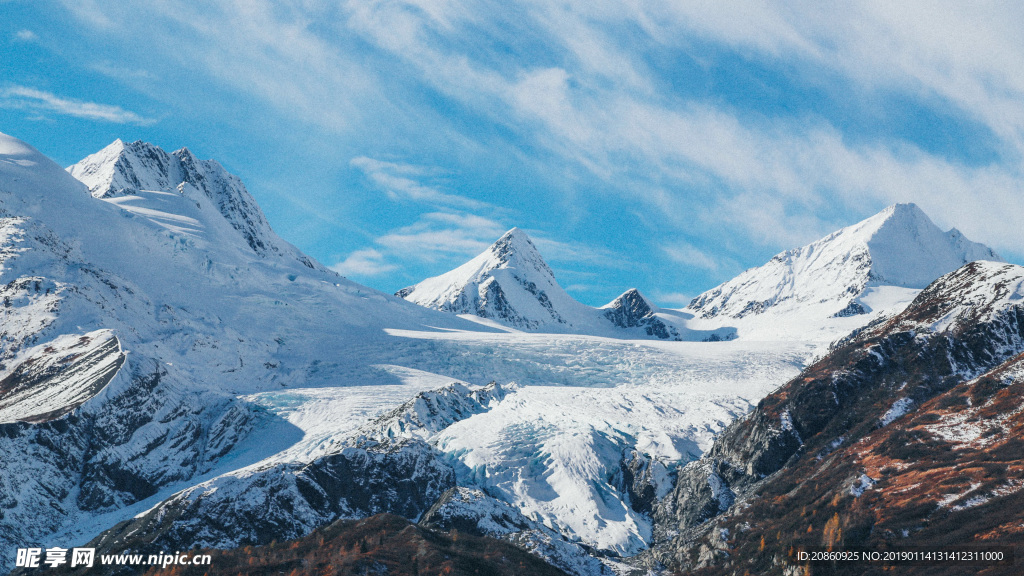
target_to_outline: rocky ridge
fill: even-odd
[[[763,574],[784,574],[792,567],[788,548],[801,545],[874,547],[961,543],[983,538],[987,544],[1015,541],[1020,514],[985,514],[1018,498],[1014,475],[1024,464],[1024,453],[1009,434],[1019,426],[1021,409],[1014,397],[1024,343],[1024,267],[991,262],[973,262],[933,282],[901,314],[869,326],[843,342],[803,374],[760,402],[752,413],[731,425],[701,459],[684,467],[672,492],[654,506],[655,540],[645,559],[665,566],[696,570],[703,574],[730,574],[741,567]],[[955,434],[963,426],[976,432]]]

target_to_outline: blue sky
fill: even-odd
[[[66,166],[118,139],[149,141],[171,151],[185,145],[201,157],[217,159],[246,183],[280,236],[356,281],[390,292],[463,263],[514,225],[528,231],[568,292],[587,304],[602,305],[634,286],[663,306],[675,306],[773,255],[869,216],[893,202],[916,202],[944,229],[954,226],[1018,263],[1024,258],[1024,194],[1021,165],[1024,143],[1024,6],[1011,2],[857,2],[671,2],[388,0],[208,1],[0,0],[0,131],[22,138]]]

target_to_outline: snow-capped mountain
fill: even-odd
[[[4,329],[0,338],[0,558],[9,563],[11,547],[81,545],[103,532],[110,543],[145,537],[152,546],[233,545],[299,536],[335,518],[390,512],[417,519],[434,506],[436,522],[473,521],[481,532],[516,542],[579,574],[602,570],[581,552],[597,549],[610,556],[635,554],[651,544],[654,505],[674,488],[676,466],[700,456],[724,427],[801,369],[814,348],[802,342],[698,342],[731,339],[740,323],[772,313],[694,318],[695,312],[660,309],[634,289],[601,308],[587,307],[566,295],[526,234],[514,229],[469,264],[401,292],[422,306],[360,286],[324,269],[275,235],[243,185],[213,161],[200,162],[184,149],[171,155],[144,143],[116,144],[65,171],[22,142],[0,134],[0,292]],[[880,263],[857,302],[874,310],[871,290],[892,289],[913,297],[918,288],[870,284],[893,279],[900,268]],[[792,313],[842,310],[848,302],[788,299]],[[830,319],[858,328],[876,316],[861,314]],[[886,236],[876,230],[867,239],[884,248]],[[949,241],[965,250],[972,246],[960,236]],[[692,330],[693,322],[709,323],[708,330]]]
[[[262,211],[239,178],[229,173],[215,160],[199,160],[185,147],[169,154],[158,147],[141,141],[125,143],[118,139],[102,150],[67,168],[72,176],[87,185],[92,196],[106,200],[169,229],[188,235],[202,237],[210,227],[222,227],[225,223],[241,234],[251,249],[260,255],[279,254],[298,259],[310,268],[316,266],[312,260],[281,239],[273,232]]]
[[[554,275],[526,233],[514,227],[482,253],[465,264],[442,275],[424,280],[415,285],[398,291],[395,295],[429,308],[456,314],[485,318],[516,329],[529,332],[586,334],[622,338],[654,338],[668,340],[695,340],[714,341],[730,339],[734,335],[732,329],[696,331],[685,328],[686,315],[656,307],[636,289],[631,289],[601,308],[592,308],[573,299],[557,282]]]
[[[85,526],[106,514],[115,522],[132,506],[200,476],[237,468],[245,458],[263,459],[302,437],[241,396],[289,387],[403,382],[371,365],[395,363],[383,350],[401,348],[401,343],[386,344],[385,328],[424,329],[428,326],[481,330],[485,328],[384,295],[321,269],[266,228],[253,229],[268,248],[262,254],[235,224],[244,220],[220,194],[237,200],[245,188],[182,185],[182,192],[151,191],[99,199],[69,173],[25,143],[0,134],[0,279],[3,331],[0,337],[0,474],[0,554],[7,563],[9,550],[62,530],[97,530],[104,525]],[[269,426],[277,432],[272,441],[256,441],[249,452],[238,443]],[[145,207],[117,201],[139,198]],[[168,159],[155,148],[153,157]]]
[[[980,260],[1003,261],[991,248],[966,239],[956,228],[944,233],[915,204],[896,204],[861,222],[842,229],[806,246],[780,253],[763,266],[747,270],[738,276],[694,298],[684,311],[695,315],[689,326],[705,328],[720,325],[738,326],[740,337],[806,339],[809,332],[821,332],[825,339],[838,337],[878,315],[897,313],[911,301],[916,293],[937,278],[971,261]]]
[[[495,320],[521,330],[534,331],[545,329],[560,332],[574,331],[588,313],[587,307],[572,299],[558,284],[552,272],[528,236],[517,228],[513,228],[496,241],[491,247],[465,264],[440,276],[430,278],[396,293],[400,297],[426,307],[456,314],[468,314]]]
[[[673,321],[679,322],[680,318],[666,318],[665,313],[646,298],[637,289],[632,288],[601,308],[603,317],[619,328],[625,329],[640,328],[648,335],[662,339],[682,340],[681,333],[688,333],[686,329],[676,325]],[[716,334],[705,336],[706,340],[720,340],[723,336]],[[658,317],[660,311],[663,317]]]

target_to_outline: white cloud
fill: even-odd
[[[386,263],[384,255],[375,249],[369,248],[354,251],[343,261],[330,267],[333,270],[344,276],[376,276],[396,269],[398,265]]]
[[[157,79],[156,75],[146,70],[140,69],[135,69],[122,66],[107,60],[91,64],[91,68],[96,71],[109,77],[132,82],[139,81],[147,81]]]
[[[856,3],[831,4],[775,1],[755,2],[661,3],[661,18],[649,20],[667,43],[684,36],[680,29],[768,57],[812,64],[839,72],[869,89],[898,89],[916,97],[933,95],[946,99],[978,119],[1020,149],[1024,132],[1024,79],[1019,73],[1019,64],[1024,57],[1020,23],[1024,21],[1024,4],[1008,1],[967,5],[954,2],[907,1],[894,3],[877,0]],[[844,25],[836,26],[836,19],[841,18]]]
[[[943,98],[980,120],[1019,152],[1024,131],[1024,77],[1017,72],[1024,55],[1017,18],[1000,17],[999,9],[972,11],[960,21],[961,4],[939,7],[878,2],[842,7],[765,1],[753,3],[666,2],[614,7],[586,2],[520,6],[519,16],[551,31],[549,39],[574,55],[561,66],[531,68],[528,62],[502,62],[502,67],[468,52],[452,51],[443,32],[471,20],[475,26],[482,17],[462,4],[440,3],[430,18],[419,18],[407,3],[358,4],[348,25],[415,66],[433,87],[584,167],[613,185],[664,210],[674,226],[685,229],[693,223],[689,207],[696,204],[699,221],[730,228],[768,245],[786,247],[809,241],[838,224],[817,214],[835,212],[836,204],[862,217],[893,201],[915,201],[941,223],[960,226],[970,237],[1020,252],[1017,230],[1024,228],[1019,171],[1014,161],[977,168],[949,161],[894,138],[855,144],[820,118],[744,121],[728,109],[705,103],[652,96],[637,54],[610,41],[603,29],[633,21],[647,31],[655,42],[675,45],[696,34],[767,60],[789,60],[811,74],[836,70],[868,90],[899,90],[912,99]],[[837,9],[853,24],[834,26]],[[615,62],[612,73],[603,71],[601,62]],[[649,186],[652,173],[661,186]],[[585,46],[601,46],[588,55]]]
[[[713,271],[717,271],[719,267],[719,262],[713,257],[687,243],[676,243],[678,244],[662,247],[663,250],[672,261],[686,265]]]
[[[628,268],[630,264],[613,252],[602,247],[580,242],[563,242],[546,237],[546,232],[537,230],[527,230],[527,233],[538,250],[546,260],[578,263],[597,264],[603,267]]]
[[[507,230],[502,225],[490,219],[470,214],[442,213],[426,213],[415,224],[397,229],[376,239],[375,243],[383,247],[396,256],[427,262],[435,262],[442,258],[474,256],[483,251]]]
[[[425,185],[411,178],[425,176],[433,172],[425,168],[404,164],[381,161],[366,157],[357,157],[350,160],[350,165],[360,170],[392,199],[405,199],[434,205],[476,209],[486,206],[484,203],[460,196],[442,192],[434,187]]]
[[[38,40],[38,36],[32,31],[27,29],[23,29],[18,31],[14,33],[13,38],[14,40],[22,42],[33,42]]]
[[[153,124],[156,120],[146,118],[134,113],[115,106],[62,98],[48,92],[21,86],[12,86],[0,90],[0,107],[52,112],[63,115],[93,120],[97,120],[123,124],[131,123],[144,125]]]

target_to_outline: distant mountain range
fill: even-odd
[[[487,250],[460,267],[396,292],[396,296],[439,311],[483,318],[523,331],[674,340],[783,339],[834,339],[880,315],[896,313],[933,279],[975,260],[1003,261],[992,249],[966,239],[956,228],[944,233],[914,204],[896,204],[861,222],[838,231],[808,245],[781,253],[762,266],[747,270],[735,278],[697,296],[681,311],[658,308],[634,287],[598,310],[577,302],[562,289],[551,270],[527,235],[516,227],[505,234]]]
[[[395,295],[423,306],[445,312],[490,320],[518,330],[533,332],[585,334],[625,338],[653,338],[671,340],[718,340],[731,338],[734,332],[727,330],[694,331],[686,328],[683,317],[672,311],[658,308],[635,289],[629,290],[602,308],[596,309],[578,302],[565,292],[557,282],[553,273],[527,235],[517,228],[513,228],[482,253],[456,269],[399,291]]]

